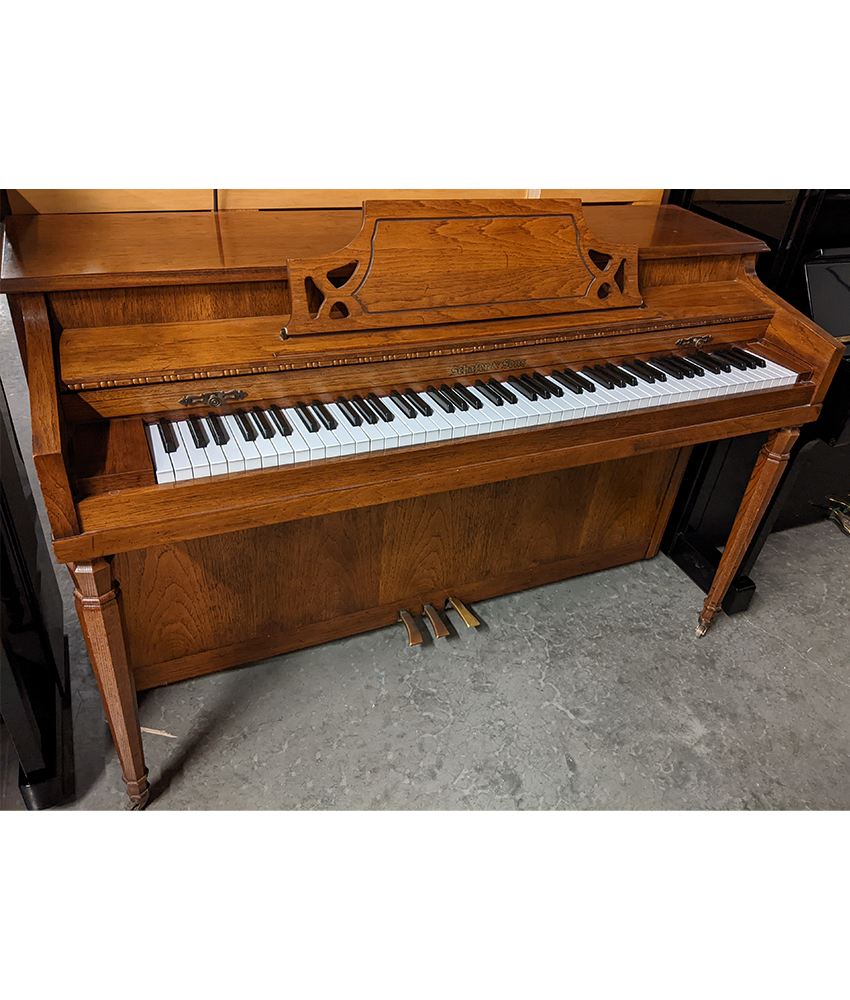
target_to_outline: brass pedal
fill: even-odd
[[[436,637],[447,637],[451,634],[445,624],[432,604],[425,604],[424,611],[428,618],[434,631]]]
[[[446,611],[449,605],[458,613],[465,624],[468,628],[479,626],[481,623],[458,598],[448,596],[446,604]]]
[[[408,646],[423,644],[423,638],[413,618],[408,611],[403,609],[399,611],[399,619],[406,627],[408,638]]]

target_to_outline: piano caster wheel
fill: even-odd
[[[150,794],[150,790],[148,787],[138,799],[131,799],[126,808],[129,811],[143,811],[149,802]]]
[[[450,605],[460,616],[467,628],[480,626],[480,622],[458,598],[448,596],[445,609],[447,611]]]
[[[406,610],[399,610],[399,620],[404,624],[407,631],[408,641],[408,646],[423,644],[423,637],[410,613]]]
[[[704,636],[707,632],[713,621],[709,620],[700,619],[699,623],[696,629],[696,637],[700,637]]]
[[[441,638],[448,637],[450,632],[431,603],[424,605],[424,611],[428,618],[434,631],[436,637]]]

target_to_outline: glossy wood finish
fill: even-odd
[[[595,189],[591,191],[583,189],[541,189],[538,196],[542,198],[565,199],[579,198],[584,204],[600,203],[611,204],[646,205],[656,205],[661,203],[664,193],[664,189]]]
[[[467,199],[484,198],[489,199],[514,198],[525,198],[529,196],[528,189],[453,189],[449,190],[417,189],[222,189],[218,191],[219,210],[253,210],[360,209],[364,201],[378,200]]]
[[[80,530],[66,465],[64,421],[59,408],[52,336],[45,300],[40,294],[21,296],[15,305],[21,320],[26,345],[27,375],[30,398],[33,452],[34,462],[41,485],[51,529],[55,537],[71,536]]]
[[[295,336],[475,321],[512,316],[553,315],[642,305],[637,288],[637,252],[634,246],[600,241],[586,228],[580,201],[527,200],[479,201],[365,202],[361,232],[342,251],[318,257],[288,259],[292,312],[287,334]]]
[[[550,343],[561,362],[593,356],[598,349],[594,342],[607,335],[604,356],[611,357],[623,337],[628,353],[672,349],[686,328],[718,327],[708,332],[719,342],[737,340],[754,341],[765,333],[774,311],[738,280],[691,286],[672,286],[654,289],[644,308],[613,309],[605,312],[481,321],[467,327],[451,324],[401,327],[387,330],[360,331],[279,339],[288,316],[271,315],[221,321],[201,321],[160,325],[148,323],[64,330],[60,345],[60,375],[64,389],[79,390],[268,373],[373,366],[378,370],[350,373],[356,384],[400,376],[407,379],[433,365],[444,371],[448,360],[471,364],[527,355],[529,351]],[[400,372],[404,361],[417,362],[406,374]],[[290,382],[272,381],[281,393]],[[325,372],[323,379],[349,378]],[[144,398],[164,398],[156,392]]]
[[[247,660],[272,655],[303,645],[307,635],[315,642],[395,623],[400,607],[420,616],[426,603],[442,608],[450,594],[467,603],[647,556],[677,488],[683,467],[678,449],[374,505],[218,535],[150,547],[115,556],[114,572],[123,582],[122,601],[129,654],[140,688],[176,680],[208,667],[211,656],[218,668],[235,665]]]
[[[290,313],[297,265],[285,261],[328,259],[336,265],[354,258],[344,250],[363,225],[362,212],[248,212],[10,218],[1,275],[28,363],[37,465],[54,532],[54,554],[74,566],[78,607],[130,791],[141,802],[147,786],[133,692],[384,625],[397,625],[401,609],[443,608],[449,596],[465,603],[654,555],[691,445],[756,431],[777,431],[756,470],[703,619],[712,618],[778,478],[777,468],[797,427],[815,418],[842,346],[767,292],[754,277],[753,260],[763,244],[683,211],[656,206],[586,207],[583,215],[598,247],[635,247],[638,306],[624,304],[568,314],[559,306],[537,315],[447,322],[425,289],[432,277],[443,297],[461,275],[440,278],[431,260],[435,233],[405,228],[401,249],[414,272],[422,240],[421,271],[410,281],[394,263],[380,291],[386,303],[401,289],[414,303],[405,323],[378,330],[351,329],[280,339]],[[355,457],[163,485],[155,484],[142,420],[186,414],[181,398],[211,391],[245,390],[248,405],[572,365],[687,350],[679,342],[709,336],[712,343],[748,346],[800,374],[794,386]],[[521,246],[508,254],[506,276],[527,292],[529,302],[551,297],[552,275],[521,274],[510,262],[550,253],[560,237],[554,232],[505,223],[506,211],[543,219],[553,205],[537,200],[456,206],[460,218],[489,213]],[[459,234],[473,259],[487,225]],[[501,298],[492,276],[478,282],[477,297]],[[383,210],[422,215],[416,203]]]
[[[363,213],[358,210],[320,210],[283,212],[147,213],[90,215],[10,216],[6,221],[0,277],[0,292],[162,285],[204,281],[245,281],[286,277],[286,260],[332,253],[347,245],[360,231]],[[767,248],[763,242],[673,206],[587,206],[582,211],[588,228],[600,240],[636,246],[642,260],[759,252]]]
[[[8,194],[11,211],[15,214],[113,213],[120,212],[145,212],[211,210],[213,206],[213,191],[206,189],[9,189]]]

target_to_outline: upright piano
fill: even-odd
[[[839,343],[760,284],[753,268],[764,243],[677,208],[584,206],[577,200],[366,201],[361,211],[211,212],[17,216],[7,218],[0,287],[7,294],[31,394],[34,456],[52,529],[54,554],[73,574],[78,612],[132,804],[143,807],[149,795],[135,692],[401,621],[414,644],[426,619],[439,636],[448,613],[473,626],[475,601],[656,555],[692,445],[760,431],[769,431],[697,623],[698,635],[709,628],[776,484],[801,425],[815,419],[843,349]]]

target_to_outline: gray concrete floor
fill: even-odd
[[[141,725],[170,735],[144,735],[153,793],[148,810],[838,810],[850,809],[850,541],[829,521],[772,535],[756,567],[757,595],[747,614],[721,618],[704,639],[693,634],[703,595],[665,556],[477,604],[483,627],[457,633],[408,649],[401,625],[140,694]],[[73,607],[69,574],[57,566],[70,644],[78,799],[62,810],[119,810],[125,807],[124,787]],[[0,370],[40,504],[31,462],[27,391],[4,299],[0,316]],[[0,809],[22,809],[13,757],[5,741],[0,761]]]

